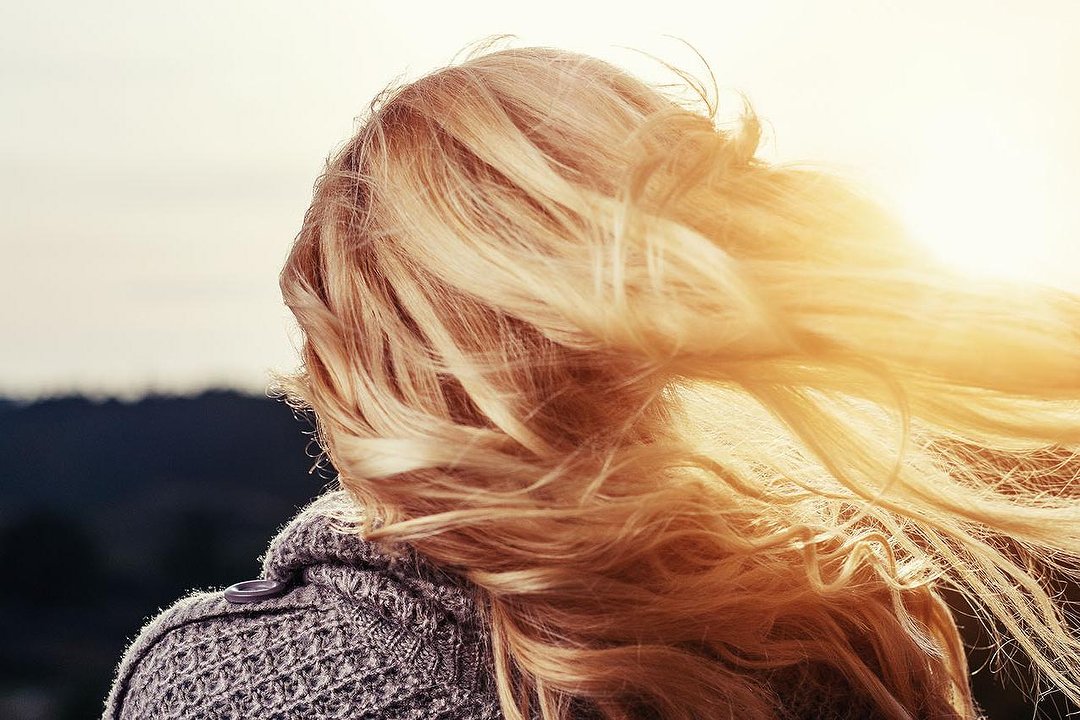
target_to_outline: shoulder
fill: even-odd
[[[365,558],[328,546],[319,523],[310,512],[289,525],[274,541],[264,571],[270,591],[252,601],[221,591],[190,593],[159,613],[144,626],[124,653],[106,704],[104,720],[141,720],[173,718],[470,718],[493,720],[502,717],[490,674],[491,665],[486,643],[471,618],[468,594],[438,576],[416,571],[401,572],[390,558],[364,546]],[[287,557],[294,566],[276,564],[275,557]]]

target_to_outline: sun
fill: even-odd
[[[897,198],[902,218],[912,235],[942,261],[967,274],[1015,279],[1045,280],[1055,261],[1055,239],[1062,232],[1056,221],[1050,148],[1029,134],[1010,132],[1004,117],[958,111],[934,114],[915,126],[920,129],[908,141],[913,154],[909,159],[912,171]]]

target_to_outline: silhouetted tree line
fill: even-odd
[[[276,530],[332,480],[332,471],[307,472],[314,462],[307,452],[312,426],[280,401],[228,391],[208,391],[193,397],[150,396],[135,402],[65,397],[24,404],[7,401],[0,403],[0,633],[0,718],[98,718],[116,665],[126,645],[147,618],[191,589],[220,587],[259,575],[258,559]]]
[[[146,620],[189,590],[217,588],[259,575],[258,560],[275,531],[334,478],[332,467],[311,474],[310,422],[279,401],[220,389],[189,397],[151,396],[132,402],[63,397],[28,403],[0,400],[0,652],[0,718],[19,720],[97,718],[121,653]],[[993,720],[1064,717],[1069,708],[1061,699],[1042,701],[1037,715],[1018,687],[1031,680],[1013,677],[1007,687],[986,669],[974,676],[977,695]],[[986,644],[973,619],[963,623],[971,644]],[[972,668],[987,664],[986,652],[972,650]]]

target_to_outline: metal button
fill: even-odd
[[[287,583],[270,579],[256,579],[239,582],[227,588],[224,592],[224,596],[229,602],[238,604],[251,603],[279,596],[287,589]]]

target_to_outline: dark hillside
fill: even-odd
[[[308,474],[313,461],[306,453],[311,426],[279,401],[227,391],[209,391],[193,397],[151,396],[136,402],[63,397],[26,404],[0,401],[0,563],[5,575],[0,592],[0,718],[98,718],[116,660],[145,618],[190,589],[222,586],[258,575],[258,559],[276,529],[334,478],[331,468]]]

